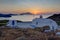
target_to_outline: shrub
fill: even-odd
[[[43,27],[36,27],[35,30],[37,31],[44,32],[45,30],[49,30],[51,28],[49,26],[45,26]]]

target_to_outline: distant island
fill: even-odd
[[[0,17],[11,17],[11,15],[9,14],[0,14]]]
[[[3,18],[8,17],[10,17],[14,15],[19,15],[17,14],[10,14],[12,13],[6,14],[0,13],[0,17],[5,17]]]
[[[32,13],[28,12],[24,13],[19,14],[21,15],[34,15]]]

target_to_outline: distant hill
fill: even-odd
[[[32,15],[32,13],[28,12],[24,13],[19,14],[21,15]]]
[[[0,17],[11,17],[11,15],[9,14],[0,14]]]
[[[19,15],[17,14],[10,14],[12,13],[6,14],[0,13],[0,17],[10,17],[14,15]]]
[[[12,15],[10,16],[15,15],[19,15],[17,14],[13,14],[9,13],[8,15]]]
[[[60,14],[55,14],[49,17],[47,17],[55,21],[60,25]]]

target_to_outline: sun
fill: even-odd
[[[40,11],[36,9],[32,9],[29,11],[33,14],[38,14]]]

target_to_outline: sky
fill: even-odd
[[[60,0],[0,0],[0,12],[3,13],[15,13],[13,14],[18,13],[16,14],[26,12],[30,12],[34,14],[37,14],[50,12],[60,12]]]

